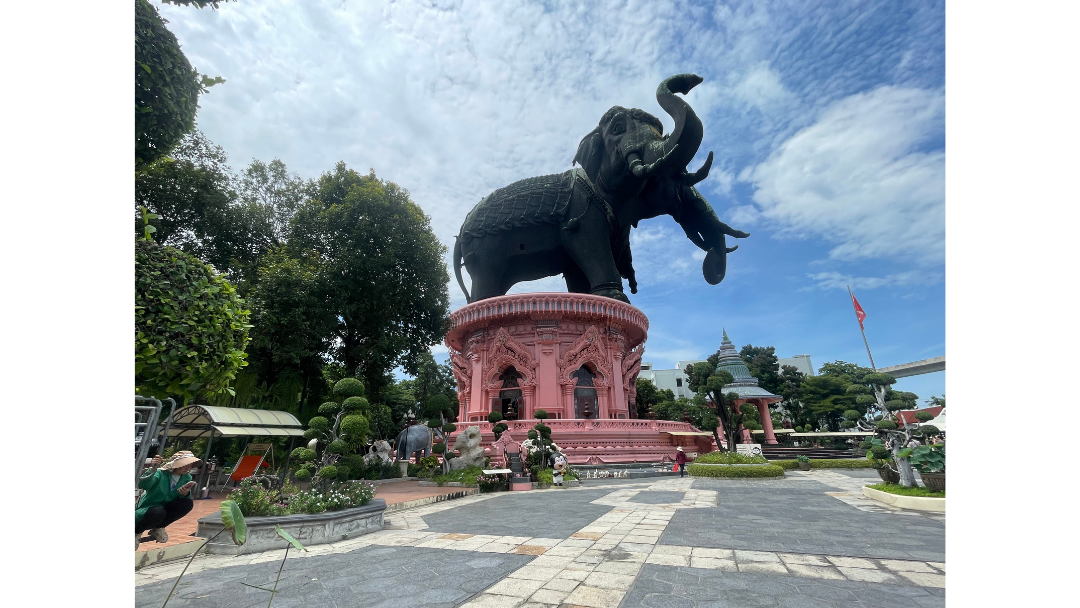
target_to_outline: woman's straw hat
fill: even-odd
[[[192,464],[196,464],[202,462],[190,451],[180,451],[176,453],[164,464],[160,468],[164,470],[170,470]]]
[[[683,452],[683,448],[680,446],[679,445],[676,449],[681,452],[682,450]]]

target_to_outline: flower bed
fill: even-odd
[[[692,477],[737,478],[783,478],[785,475],[783,467],[770,464],[700,464],[696,462],[686,468]]]
[[[233,555],[256,553],[273,549],[283,549],[289,544],[275,531],[278,526],[307,546],[330,543],[377,531],[383,529],[383,515],[386,508],[385,500],[375,499],[364,506],[311,514],[300,514],[262,517],[245,517],[247,528],[247,538],[243,545],[237,546],[224,534],[208,544],[206,551],[212,554]],[[197,536],[210,538],[222,530],[223,524],[219,511],[198,520]]]
[[[252,477],[242,481],[239,487],[228,495],[228,499],[235,501],[245,517],[281,516],[305,514],[316,514],[363,506],[372,501],[376,492],[374,484],[365,481],[325,484],[321,487],[304,490],[288,485],[280,490],[265,490]]]

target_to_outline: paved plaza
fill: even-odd
[[[538,608],[557,606],[618,607],[933,607],[945,605],[945,514],[899,510],[863,498],[860,487],[878,481],[874,471],[788,471],[786,479],[734,480],[676,478],[588,481],[580,488],[476,495],[389,514],[383,531],[333,544],[314,546],[306,553],[290,551],[272,606],[393,607],[408,606]],[[283,549],[253,555],[196,557],[169,606],[241,607],[266,605],[269,593],[254,586],[271,587],[280,566]],[[135,606],[160,606],[184,564],[176,562],[147,567],[135,573]]]

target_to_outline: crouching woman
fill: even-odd
[[[136,506],[135,517],[135,543],[138,548],[143,531],[149,530],[152,537],[160,544],[169,540],[165,528],[186,515],[193,509],[193,502],[190,495],[196,484],[189,473],[201,461],[189,451],[180,451],[175,454],[163,466],[161,456],[155,456],[147,473],[139,481],[139,487],[145,491]]]

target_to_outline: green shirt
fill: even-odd
[[[159,469],[141,478],[138,484],[145,492],[136,505],[135,518],[136,524],[142,519],[148,509],[174,501],[182,495],[176,490],[193,479],[189,473],[182,474],[174,486],[171,472]]]

